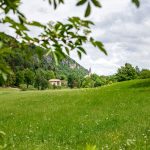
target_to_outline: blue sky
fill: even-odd
[[[96,49],[87,44],[85,46],[87,50],[87,55],[82,58],[82,60],[79,60],[75,52],[72,53],[71,56],[73,58],[87,69],[91,67],[93,72],[100,74],[106,75],[115,73],[120,66],[124,65],[124,63],[128,62],[132,64],[141,68],[150,68],[150,14],[149,16],[150,8],[150,0],[141,0],[141,6],[138,10],[134,5],[131,4],[130,0],[101,0],[103,7],[102,9],[98,9],[94,8],[90,17],[88,18],[95,22],[95,26],[93,28],[93,36],[98,40],[103,41],[104,44],[108,52],[108,56],[106,56],[100,52]],[[46,1],[40,0],[22,0],[21,10],[22,10],[29,20],[33,20],[40,21],[43,23],[47,23],[49,21],[56,21],[58,20],[65,21],[68,17],[75,16],[83,17],[84,12],[85,8],[83,7],[75,7],[76,0],[71,0],[64,5],[61,6],[55,11],[50,7]],[[11,30],[1,25],[0,30],[12,35],[13,33]],[[31,34],[35,35],[38,33],[37,29],[32,29]]]

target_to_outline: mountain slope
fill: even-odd
[[[76,62],[72,59],[68,57],[67,58],[67,59],[61,61],[59,65],[57,67],[52,57],[51,56],[43,57],[43,55],[45,52],[43,49],[32,44],[28,45],[24,44],[20,44],[16,39],[4,33],[0,33],[0,41],[4,44],[2,45],[6,48],[12,47],[13,54],[7,55],[5,58],[6,61],[11,67],[13,71],[19,70],[23,70],[24,68],[28,68],[35,69],[42,68],[46,70],[52,70],[58,75],[60,74],[68,76],[68,74],[72,72],[73,71],[81,75],[81,76],[85,76],[88,72],[88,70],[83,67]]]

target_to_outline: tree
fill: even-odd
[[[85,88],[93,88],[95,83],[96,82],[89,77],[88,77],[84,79],[82,83],[82,87]]]
[[[32,85],[34,80],[34,74],[31,70],[27,68],[27,69],[24,70],[24,81],[26,84],[28,89],[29,85]]]
[[[138,76],[140,75],[140,70],[138,66],[136,66],[135,69]]]
[[[137,77],[137,73],[135,69],[131,64],[127,63],[126,62],[125,66],[122,66],[122,67],[118,69],[116,76],[117,76],[117,79],[119,82],[122,81],[130,80],[138,78]]]
[[[34,87],[37,88],[39,89],[37,90],[40,90],[41,78],[42,77],[40,72],[36,72],[35,79]]]
[[[72,71],[68,76],[68,87],[73,88],[77,87],[78,88],[82,87],[81,86],[82,81],[83,77],[81,73],[80,75],[80,72],[76,72],[76,70],[72,70]]]
[[[49,86],[49,84],[47,80],[43,77],[41,79],[41,90],[44,90],[48,88]]]
[[[94,87],[98,87],[102,85],[102,83],[100,78],[97,74],[93,74],[89,77],[94,81]]]
[[[47,80],[54,79],[55,78],[55,74],[52,70],[50,71],[46,71],[45,73],[45,77]]]
[[[68,87],[73,88],[75,87],[75,76],[71,74],[68,76]]]
[[[4,86],[5,82],[5,81],[1,74],[0,75],[0,86]]]
[[[54,59],[57,64],[60,59],[67,57],[66,56],[66,52],[68,56],[72,50],[77,50],[77,53],[80,59],[82,56],[82,54],[86,54],[86,50],[84,49],[83,44],[90,42],[93,46],[98,48],[100,50],[106,54],[108,54],[107,53],[102,42],[94,40],[90,33],[92,32],[91,27],[91,26],[95,24],[91,21],[89,20],[83,20],[78,17],[75,17],[69,18],[67,23],[63,23],[59,22],[53,23],[52,22],[45,25],[35,21],[29,22],[25,16],[19,9],[20,3],[21,5],[21,0],[11,0],[11,2],[8,0],[0,0],[0,5],[2,17],[0,19],[0,23],[7,24],[16,31],[17,36],[19,36],[21,40],[22,38],[22,43],[33,43],[45,49],[47,55],[50,54]],[[100,1],[98,0],[79,0],[76,5],[77,6],[86,5],[85,14],[84,16],[87,17],[91,14],[91,4],[96,7],[100,8],[101,6]],[[44,31],[37,37],[32,37],[27,34],[29,30],[28,26],[35,26],[40,28]],[[0,65],[0,74],[5,78],[9,71],[9,68],[0,57],[0,64],[4,64],[6,65]],[[49,4],[54,6],[55,10],[60,4],[64,4],[65,0],[49,0]],[[130,0],[138,7],[140,6],[139,0]],[[10,13],[12,11],[17,19],[16,20],[12,19]],[[6,52],[7,50],[2,49]],[[12,47],[8,48],[11,49]]]
[[[113,84],[111,83],[117,82],[116,75],[109,75],[111,76],[107,76],[106,79],[108,84]]]
[[[60,80],[67,80],[67,79],[66,75],[62,74],[61,76],[60,74]]]
[[[15,85],[18,86],[23,83],[24,83],[24,72],[22,71],[17,71],[16,74],[16,78]]]
[[[143,69],[140,73],[140,77],[141,79],[145,79],[150,78],[150,70],[146,69]]]
[[[102,85],[108,84],[107,77],[103,76],[99,76],[96,74],[92,74],[91,76],[87,77],[84,78],[82,82],[82,87],[85,88],[90,88],[104,86]]]
[[[54,72],[50,71],[46,72],[46,71],[40,68],[41,69],[36,70],[35,78],[34,82],[34,86],[39,89],[38,90],[40,90],[40,89],[43,90],[47,88],[48,88],[49,85],[48,80],[51,78],[49,78],[51,74],[52,76]]]
[[[5,85],[8,86],[14,86],[16,81],[16,75],[14,73],[14,72],[10,74],[8,74],[8,78],[7,76],[8,79],[5,81]]]

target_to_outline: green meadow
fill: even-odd
[[[150,79],[146,80],[136,80],[125,82],[112,84],[112,85],[94,89],[57,90],[37,91],[20,91],[16,89],[0,89],[0,141],[1,149],[16,150],[90,150],[149,150],[150,148]]]

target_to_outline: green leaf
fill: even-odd
[[[25,19],[26,19],[25,15],[21,12],[18,10],[17,9],[17,13],[20,14],[18,15],[24,18]]]
[[[26,19],[21,16],[18,17],[21,24],[25,23],[26,21]]]
[[[132,0],[132,1],[138,8],[140,5],[140,1],[138,0]]]
[[[90,15],[91,11],[91,6],[89,2],[88,2],[85,14],[85,17],[88,17]]]
[[[2,75],[3,79],[6,80],[7,80],[7,75],[12,73],[12,72],[9,66],[2,60],[0,60],[0,75]]]
[[[99,1],[97,0],[91,0],[93,4],[97,7],[101,7],[101,5]]]
[[[54,9],[58,8],[57,7],[57,5],[56,0],[53,0]]]
[[[58,57],[55,53],[55,52],[52,51],[53,57],[56,64],[58,67],[59,62],[58,64]]]
[[[96,46],[96,45],[94,40],[91,36],[90,41],[95,48]]]
[[[81,0],[75,5],[78,6],[79,6],[84,4],[88,1],[86,0]]]
[[[44,28],[45,26],[40,23],[36,21],[34,21],[28,24],[34,26]]]
[[[51,0],[49,0],[49,4],[51,5],[52,4]]]
[[[59,4],[60,3],[64,4],[64,0],[59,0]]]
[[[69,56],[70,54],[70,52],[68,48],[66,46],[65,48],[66,52]]]
[[[14,20],[7,16],[3,19],[3,23],[7,23],[14,24],[16,22]]]
[[[80,60],[82,57],[82,55],[80,51],[77,51],[77,53]]]
[[[107,55],[107,51],[106,51],[102,42],[98,41],[95,42],[95,43],[98,48],[106,55]]]
[[[92,21],[88,20],[84,20],[83,22],[87,24],[89,25],[87,26],[91,25],[95,25],[94,24]]]
[[[4,80],[5,82],[7,79],[7,74],[6,73],[2,73],[2,77]]]
[[[0,48],[2,48],[3,44],[4,43],[0,41]]]
[[[77,47],[82,53],[86,54],[86,52],[84,48],[82,47]]]

